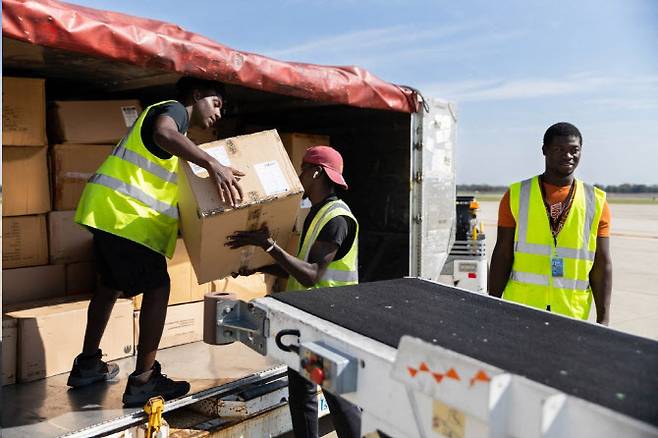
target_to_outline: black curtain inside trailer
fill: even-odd
[[[294,132],[328,135],[332,146],[342,153],[345,163],[345,176],[351,188],[341,195],[351,207],[360,223],[359,261],[361,282],[403,277],[409,273],[410,147],[411,139],[410,114],[326,104],[256,90],[236,85],[226,85],[227,112],[218,129],[220,138],[274,128],[282,132]],[[3,75],[46,78],[46,100],[121,99],[139,99],[143,106],[165,99],[176,98],[174,84],[180,76],[172,72],[143,68],[61,50],[31,45],[3,37]]]

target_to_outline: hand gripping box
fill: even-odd
[[[232,208],[221,201],[217,187],[209,177],[206,170],[185,161],[180,161],[179,182],[179,204],[181,231],[198,281],[202,283],[226,277],[242,268],[253,269],[274,263],[273,259],[261,248],[250,246],[232,250],[224,245],[228,236],[237,231],[258,229],[267,224],[271,234],[280,246],[285,247],[291,237],[302,195],[303,189],[296,172],[276,131],[271,130],[209,143],[199,146],[223,164],[243,171],[246,175],[239,180],[245,197],[237,208]]]

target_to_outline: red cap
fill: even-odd
[[[344,189],[348,189],[348,185],[342,175],[343,169],[343,159],[339,152],[328,146],[314,146],[306,150],[303,160],[304,163],[319,165],[323,167],[328,177],[335,183]]]

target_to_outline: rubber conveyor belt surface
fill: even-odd
[[[434,283],[416,279],[401,279],[342,287],[273,294],[273,298],[355,332],[396,348],[402,335],[410,335],[555,388],[563,392],[595,403],[654,425],[658,425],[658,342],[608,329],[595,325],[532,309]]]

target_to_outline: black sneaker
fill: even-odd
[[[171,400],[189,393],[190,385],[187,381],[175,381],[162,374],[159,362],[155,361],[151,375],[146,383],[141,383],[132,375],[129,376],[128,382],[123,397],[123,403],[125,407],[131,407],[142,406],[146,404],[151,397],[161,396],[166,400]]]
[[[66,385],[73,387],[79,387],[102,381],[112,380],[119,372],[119,366],[112,363],[107,363],[101,360],[102,354],[100,349],[92,356],[86,356],[82,354],[78,355],[74,360],[73,366]]]

